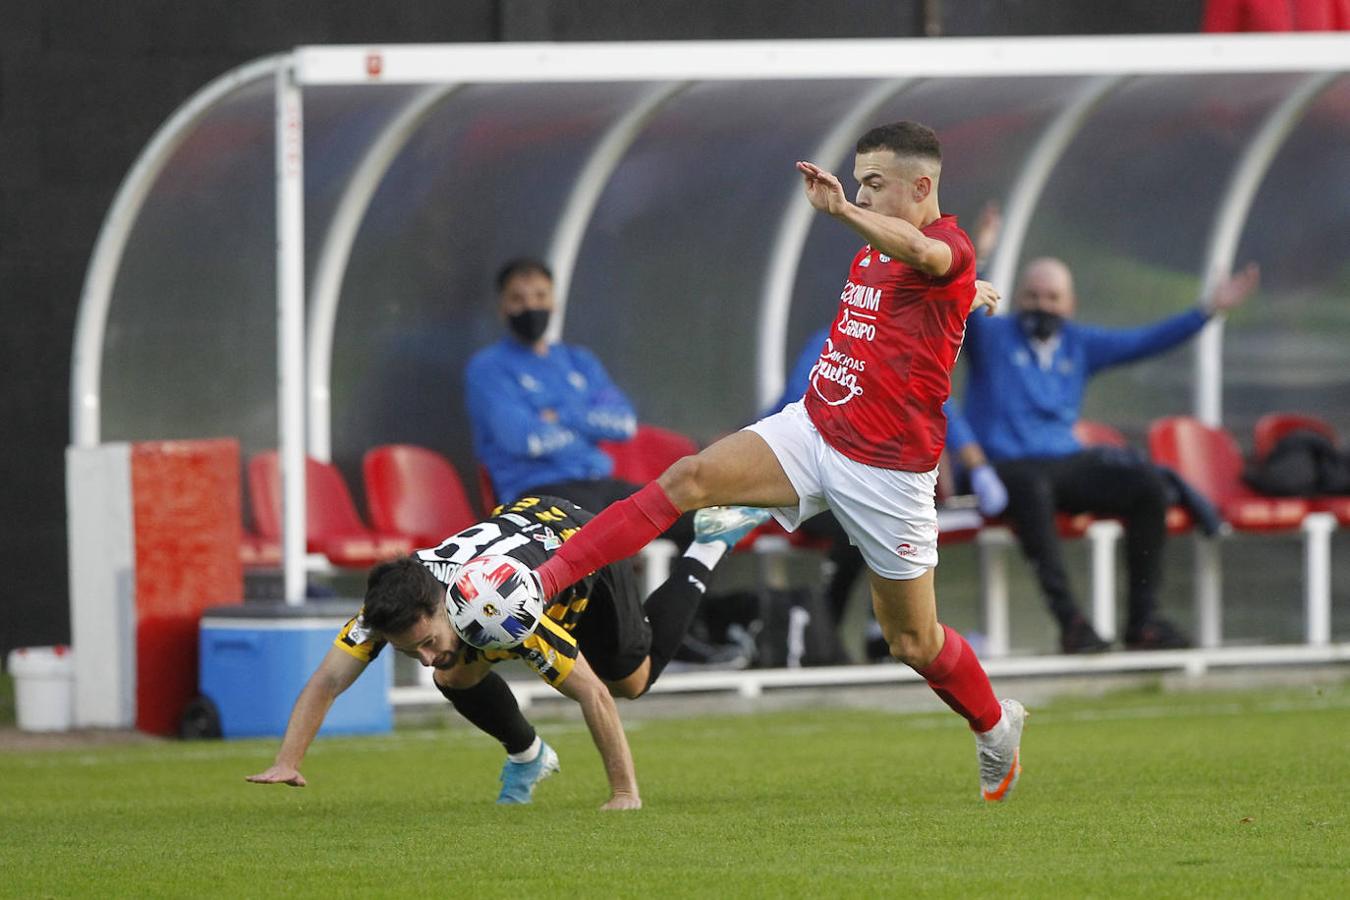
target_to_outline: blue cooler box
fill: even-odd
[[[360,600],[315,602],[293,607],[275,603],[210,608],[202,616],[200,631],[200,691],[217,706],[224,738],[283,736],[295,699],[332,645],[343,625],[360,607]],[[392,652],[386,649],[333,704],[318,734],[322,735],[384,733],[392,729],[392,710],[389,694],[392,683]]]

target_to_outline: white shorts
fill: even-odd
[[[829,508],[871,568],[878,575],[895,580],[911,580],[937,565],[937,521],[935,503],[937,472],[908,472],[870,466],[845,457],[826,442],[810,420],[800,400],[746,428],[762,437],[773,451],[799,496],[799,505],[769,510],[787,531],[794,531],[803,521]]]

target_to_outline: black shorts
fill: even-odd
[[[642,597],[631,562],[624,559],[603,568],[597,575],[586,606],[572,632],[584,656],[601,679],[610,682],[621,680],[634,672],[650,653],[652,636],[642,603]]]

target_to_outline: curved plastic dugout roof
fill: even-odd
[[[1347,414],[1343,342],[1350,329],[1345,237],[1350,233],[1350,79],[1350,36],[1286,36],[305,48],[241,67],[207,86],[163,126],[123,183],[99,238],[82,299],[73,360],[72,442],[237,434],[246,454],[277,445],[355,466],[370,445],[403,440],[438,448],[473,473],[459,380],[467,356],[499,336],[491,277],[507,256],[542,254],[554,264],[563,311],[554,328],[597,351],[644,418],[708,439],[745,423],[775,396],[803,338],[828,319],[855,236],[806,207],[792,163],[811,158],[847,177],[855,136],[875,122],[909,117],[935,125],[944,141],[943,206],[970,226],[985,201],[1001,202],[1007,224],[988,271],[1006,295],[1019,262],[1033,254],[1063,255],[1076,271],[1083,316],[1118,325],[1181,309],[1238,259],[1259,258],[1267,268],[1265,295],[1231,322],[1229,402],[1243,424],[1268,407],[1305,405],[1305,391]],[[1137,429],[1152,416],[1190,410],[1216,422],[1222,413],[1222,324],[1202,336],[1194,369],[1172,357],[1109,378],[1086,412]]]

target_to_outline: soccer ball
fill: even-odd
[[[509,649],[520,645],[536,628],[543,613],[543,602],[529,567],[512,557],[488,555],[472,559],[459,568],[447,592],[447,606],[452,626],[465,642],[478,649],[489,650]]]

